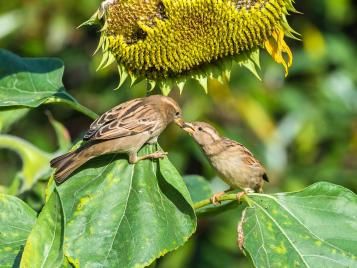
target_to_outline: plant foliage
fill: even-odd
[[[40,179],[48,181],[49,173],[48,160],[52,154],[44,152],[25,141],[10,135],[0,135],[0,143],[18,152],[23,160],[23,188],[15,188],[14,195],[0,194],[0,267],[93,267],[98,266],[117,267],[143,267],[151,264],[156,259],[183,246],[196,230],[197,221],[196,214],[210,205],[209,197],[212,193],[210,186],[201,176],[191,176],[181,177],[172,163],[167,159],[141,161],[133,166],[129,164],[125,155],[106,155],[91,160],[79,169],[63,185],[56,185],[50,176],[43,207],[38,215],[32,208],[20,199],[24,191],[34,190]],[[244,204],[238,204],[234,193],[225,194],[218,200],[229,203],[231,213],[243,212],[238,227],[238,245],[249,255],[255,267],[357,267],[356,229],[357,196],[349,190],[331,183],[319,182],[299,192],[272,194],[249,194],[243,198]],[[65,92],[62,83],[63,64],[56,59],[24,59],[1,49],[0,74],[1,99],[0,105],[6,108],[4,119],[18,109],[35,109],[40,105],[60,102],[95,118],[94,113],[79,104]],[[51,118],[62,151],[69,147],[68,134],[60,123]],[[157,145],[145,145],[139,153],[148,154],[158,149]],[[6,122],[6,126],[13,123],[24,114],[18,114]],[[211,212],[221,211],[221,207],[215,207]]]

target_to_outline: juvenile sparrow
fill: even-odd
[[[203,151],[218,174],[231,188],[231,189],[240,188],[244,190],[243,195],[244,193],[255,192],[262,192],[263,180],[268,181],[268,177],[264,168],[248,149],[241,144],[237,142],[221,136],[219,134],[211,125],[203,122],[195,122],[189,123],[185,122],[182,126],[183,129],[190,134],[201,147]],[[218,197],[225,192],[221,192],[214,195],[211,200],[215,205]],[[238,194],[238,200],[242,195],[242,194]]]
[[[123,103],[113,108],[102,115],[92,123],[89,129],[84,136],[83,140],[88,142],[79,148],[73,151],[53,159],[50,163],[52,167],[56,168],[55,177],[56,182],[61,183],[75,170],[89,160],[97,156],[110,153],[127,153],[129,156],[129,163],[133,164],[141,160],[151,158],[163,158],[167,153],[162,151],[158,151],[154,153],[138,157],[137,153],[142,146],[146,143],[152,144],[157,142],[158,137],[168,124],[173,121],[182,127],[181,109],[172,98],[159,95],[153,95],[148,97],[134,99]]]

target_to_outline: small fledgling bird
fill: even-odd
[[[186,122],[181,127],[191,135],[200,146],[212,165],[215,169],[220,177],[233,189],[240,188],[244,190],[244,193],[255,192],[262,192],[263,180],[268,181],[268,177],[264,168],[248,149],[241,144],[237,142],[221,136],[219,134],[211,125],[203,122],[194,122],[190,123]],[[223,192],[214,195],[211,200],[216,205],[216,200]],[[242,194],[238,195],[239,200]]]
[[[129,156],[129,162],[133,164],[141,160],[151,158],[161,158],[168,154],[162,151],[158,151],[138,158],[137,153],[145,143],[153,144],[157,142],[158,137],[168,124],[173,121],[181,127],[183,123],[181,110],[177,103],[171,98],[160,95],[154,95],[146,97],[134,99],[123,103],[113,108],[102,115],[92,123],[89,129],[84,136],[83,140],[88,142],[79,148],[73,151],[53,159],[50,163],[52,167],[56,168],[55,179],[57,183],[61,183],[75,170],[89,160],[100,155],[112,153],[127,153]]]

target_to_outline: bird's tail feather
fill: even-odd
[[[65,161],[69,159],[69,158],[75,154],[75,151],[71,152],[70,152],[59,156],[55,158],[50,161],[50,166],[54,168],[57,168],[64,164]]]
[[[269,182],[269,178],[265,172],[263,175],[263,179],[268,182]]]
[[[57,183],[61,183],[65,181],[70,174],[72,173],[80,166],[85,162],[85,158],[79,157],[80,152],[74,151],[73,151],[60,156],[53,159],[50,162],[51,167],[56,168],[56,170],[54,176],[55,180]]]

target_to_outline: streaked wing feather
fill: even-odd
[[[118,105],[114,107],[108,111],[103,114],[98,118],[90,125],[89,129],[86,133],[83,138],[83,140],[91,140],[92,136],[94,136],[97,131],[102,127],[109,124],[119,118],[120,118],[129,112],[130,114],[130,109],[133,107],[137,107],[137,105],[141,105],[144,101],[141,99],[135,99]]]
[[[103,126],[108,125],[124,116],[125,114],[130,113],[130,109],[140,106],[143,102],[143,99],[136,99],[129,101],[116,106],[111,109],[103,114],[98,118],[91,124],[89,129],[85,134],[83,138],[83,140],[91,140],[92,138]]]
[[[140,121],[132,122],[128,122],[128,124],[121,125],[120,126],[118,121],[114,121],[111,123],[100,128],[91,138],[91,140],[102,140],[118,138],[128,136],[139,134],[145,132],[151,132],[155,129],[157,124],[157,120],[149,122],[145,121],[145,122]]]
[[[238,146],[241,152],[240,156],[242,161],[249,166],[253,168],[260,168],[264,170],[263,166],[261,164],[247,148],[243,145],[233,140],[228,139],[224,139],[224,143],[225,143],[227,149],[233,148]]]
[[[140,105],[136,105],[132,106],[133,109],[129,108],[126,113],[125,113],[113,120],[109,121],[105,124],[99,127],[96,131],[90,138],[90,140],[104,140],[118,138],[133,135],[139,134],[145,132],[149,132],[151,133],[158,129],[161,124],[160,119],[161,118],[157,111],[150,106],[141,103]]]

